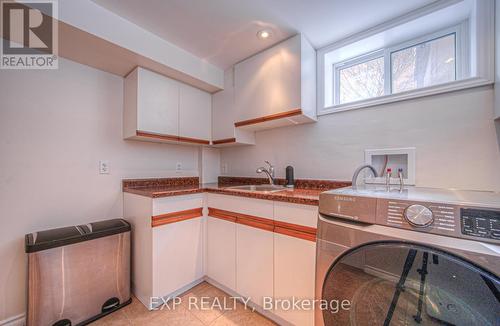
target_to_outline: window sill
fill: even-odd
[[[317,116],[346,111],[365,108],[380,105],[413,99],[433,95],[482,86],[495,83],[491,80],[477,77],[470,78],[439,85],[409,91],[395,94],[388,95],[339,105],[336,105],[324,108],[318,108]]]

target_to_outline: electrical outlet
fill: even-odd
[[[182,171],[182,163],[178,162],[176,164],[176,172],[179,173]]]
[[[99,173],[102,174],[109,174],[110,172],[109,161],[107,160],[100,160],[99,163]]]
[[[224,174],[228,173],[228,165],[227,163],[223,163],[222,166],[222,174]]]

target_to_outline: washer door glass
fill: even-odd
[[[326,325],[500,325],[500,282],[498,277],[464,260],[436,249],[405,243],[376,243],[362,246],[347,253],[334,263],[328,272],[324,282],[320,307]]]

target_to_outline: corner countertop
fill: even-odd
[[[281,190],[276,192],[268,193],[229,188],[234,186],[265,183],[266,179],[256,178],[228,177],[220,177],[217,183],[198,184],[198,178],[187,177],[189,178],[173,178],[155,179],[123,180],[123,191],[152,198],[157,198],[175,196],[206,192],[260,199],[278,201],[318,206],[319,204],[319,194],[324,191],[349,186],[350,182],[337,181],[315,180],[302,179],[297,181],[295,188]],[[282,185],[282,180],[278,179],[277,183]]]

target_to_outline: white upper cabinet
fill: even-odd
[[[234,125],[235,119],[234,100],[233,77],[233,68],[227,69],[224,74],[224,90],[213,94],[212,98],[213,120],[213,129],[212,134],[213,140],[217,140],[234,138]]]
[[[178,136],[179,107],[179,83],[173,80],[147,70],[142,68],[137,68],[125,78],[124,85],[124,137],[135,136],[137,131],[166,135]]]
[[[234,68],[230,68],[224,72],[224,90],[218,92],[212,95],[212,134],[213,144],[217,146],[222,146],[248,144],[248,145],[255,144],[255,136],[253,131],[236,130],[234,125],[236,121],[236,114],[234,102]]]
[[[179,116],[180,120],[179,127],[179,136],[184,137],[202,140],[211,140],[211,115],[212,103],[211,94],[185,84],[180,84],[180,105]]]
[[[168,142],[209,145],[211,137],[211,94],[137,66],[124,80],[124,123],[123,128],[124,138],[160,142]]]
[[[179,83],[175,81],[143,69],[138,71],[137,107],[144,108],[137,111],[137,130],[154,132],[159,134],[178,135],[179,97]]]
[[[301,123],[312,122],[316,121],[316,74],[315,51],[305,38],[301,35],[296,35],[235,65],[234,70],[234,96],[236,115],[235,127],[250,130],[260,130]]]

